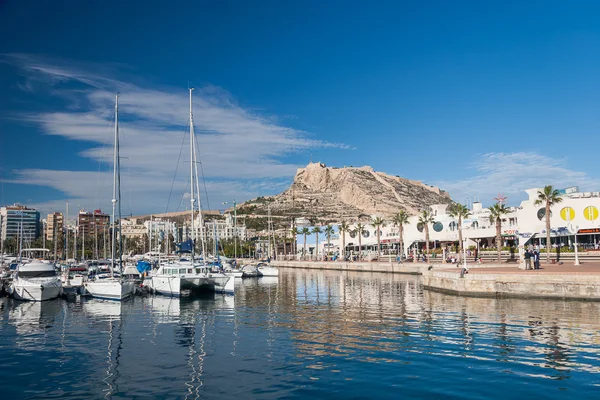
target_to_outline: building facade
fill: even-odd
[[[41,224],[39,211],[20,205],[13,205],[0,208],[0,215],[2,216],[1,235],[2,240],[15,239],[22,237],[24,245],[26,244],[29,246],[41,235]]]
[[[97,209],[92,212],[88,212],[80,209],[78,216],[78,225],[79,235],[84,237],[89,236],[94,236],[101,233],[105,232],[108,234],[110,230],[110,215],[102,213],[101,209]]]
[[[54,212],[56,213],[48,214],[46,221],[45,227],[45,231],[46,239],[50,241],[54,241],[54,234],[58,235],[59,232],[63,229],[64,225],[63,214],[58,212]]]
[[[575,187],[562,191],[562,201],[551,208],[551,246],[555,248],[566,246],[573,248],[577,234],[578,247],[586,249],[600,249],[600,192],[579,192]],[[507,207],[508,211],[501,219],[501,247],[521,247],[533,245],[543,248],[547,246],[546,237],[545,204],[535,205],[541,187],[527,190],[528,199],[521,202],[518,207]],[[421,251],[426,247],[424,227],[419,223],[419,216],[411,216],[408,223],[403,228],[403,245],[399,250],[399,228],[386,220],[386,225],[380,228],[380,241],[383,254],[395,254],[399,252],[406,256]],[[490,210],[483,207],[480,202],[474,202],[470,210],[470,216],[462,221],[462,235],[466,246],[483,250],[496,247],[496,223],[490,220]],[[363,230],[359,241],[356,223],[351,224],[347,232],[338,234],[327,249],[322,233],[319,238],[319,254],[341,252],[342,234],[345,242],[345,254],[377,254],[377,229],[367,221],[362,221]],[[429,226],[429,250],[443,249],[450,252],[455,251],[459,244],[458,223],[457,219],[449,215],[448,205],[434,205],[430,207],[435,222]],[[312,253],[315,245],[315,234],[307,236],[307,246],[306,253]],[[296,236],[298,253],[303,252],[304,236],[300,234]]]

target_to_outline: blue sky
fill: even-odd
[[[188,83],[194,87],[195,120],[209,201],[203,200],[203,207],[224,208],[221,202],[277,193],[290,184],[296,169],[312,159],[332,166],[369,165],[377,170],[438,185],[458,201],[477,197],[487,206],[500,191],[514,204],[524,197],[523,189],[550,184],[560,187],[578,185],[585,190],[600,190],[600,176],[596,167],[600,113],[600,2],[507,1],[346,2],[219,1],[177,2],[87,2],[61,1],[29,3],[0,0],[0,172],[2,179],[0,204],[17,202],[37,207],[43,211],[62,210],[67,199],[73,208],[110,208],[112,117],[114,94],[120,91],[123,165],[123,211],[126,215],[186,208],[186,131]]]

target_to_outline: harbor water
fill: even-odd
[[[0,299],[0,385],[2,398],[11,399],[147,399],[246,399],[305,398],[309,399],[410,398],[477,399],[500,398],[598,398],[600,394],[600,303],[517,299],[466,298],[422,290],[418,276],[282,269],[278,278],[245,279],[237,286],[235,296],[214,295],[205,298],[179,299],[155,296],[139,297],[122,303],[90,299],[58,300],[41,303],[18,302],[7,298]]]

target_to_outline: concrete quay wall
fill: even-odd
[[[600,275],[549,274],[533,274],[529,275],[514,273],[487,273],[467,274],[461,278],[457,272],[439,271],[432,270],[423,272],[422,283],[425,289],[475,297],[512,297],[568,299],[600,301]]]
[[[330,261],[288,261],[272,260],[270,263],[277,267],[282,267],[308,269],[336,270],[343,271],[371,272],[392,273],[418,275],[427,270],[428,265],[424,264],[420,264],[406,263],[402,264],[386,262],[352,262]]]

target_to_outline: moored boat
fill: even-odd
[[[15,299],[29,301],[44,301],[53,299],[59,297],[61,293],[62,287],[60,276],[53,263],[46,260],[38,259],[26,259],[19,263],[8,290]],[[48,252],[48,249],[24,249],[23,252]]]

